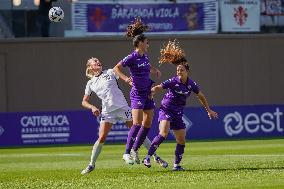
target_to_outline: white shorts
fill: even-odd
[[[110,123],[114,124],[118,122],[121,122],[132,121],[132,119],[131,108],[127,106],[107,113],[102,113],[101,117],[101,121],[109,122]]]

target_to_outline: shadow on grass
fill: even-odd
[[[284,170],[284,167],[265,167],[261,168],[249,167],[245,167],[241,168],[217,168],[201,169],[185,169],[185,171],[179,171],[180,172],[211,172],[228,171],[244,171],[242,170],[248,171],[265,170]],[[177,171],[167,170],[158,170],[157,172],[163,173],[164,172],[177,172]]]

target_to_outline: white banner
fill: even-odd
[[[220,0],[221,17],[221,21],[222,31],[225,32],[256,32],[260,31],[260,1],[258,0]]]
[[[282,1],[280,0],[266,0],[265,2],[266,8],[265,6],[266,12],[265,10],[266,14],[267,15],[281,15],[282,13]]]

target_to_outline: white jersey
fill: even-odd
[[[93,92],[102,100],[102,114],[108,113],[123,107],[128,107],[128,104],[122,92],[119,88],[118,85],[117,80],[119,77],[115,75],[115,74],[112,69],[107,69],[109,70],[105,70],[98,76],[93,76],[87,83],[85,91],[85,95],[91,95],[92,91]]]

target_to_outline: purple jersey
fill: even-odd
[[[187,84],[183,84],[180,80],[178,76],[176,76],[172,78],[165,81],[161,84],[164,89],[168,89],[168,90],[163,99],[161,105],[162,103],[162,108],[167,108],[165,109],[173,110],[176,112],[182,111],[184,107],[186,104],[186,98],[190,96],[191,92],[192,91],[197,94],[199,93],[199,88],[195,82],[188,78],[188,80]]]
[[[133,82],[133,89],[139,91],[150,90],[152,83],[151,79],[150,78],[150,65],[148,56],[145,53],[142,57],[137,51],[133,51],[133,52],[123,59],[122,62],[123,67],[129,67],[130,72]]]

